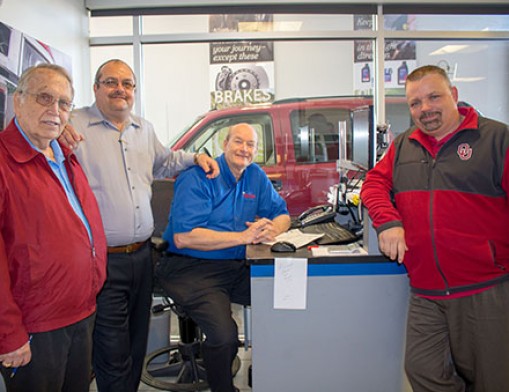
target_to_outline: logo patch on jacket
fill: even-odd
[[[255,194],[244,192],[243,193],[243,197],[247,199],[254,199],[256,198]]]
[[[472,155],[472,149],[468,143],[463,143],[458,146],[457,153],[460,159],[464,161],[470,159]]]

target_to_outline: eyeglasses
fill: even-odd
[[[63,99],[59,99],[50,94],[46,93],[42,93],[34,94],[36,93],[23,92],[27,94],[34,96],[37,103],[43,106],[48,107],[52,105],[56,102],[58,102],[58,106],[60,110],[67,112],[72,111],[74,105],[73,103]]]
[[[102,81],[98,81],[96,82],[102,84],[105,86],[112,89],[117,87],[120,83],[125,90],[132,90],[136,87],[135,83],[131,80],[123,80],[119,83],[118,79],[113,78],[109,78]]]

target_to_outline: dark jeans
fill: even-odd
[[[212,392],[234,392],[231,368],[239,346],[237,325],[232,317],[231,306],[232,302],[246,305],[250,305],[250,278],[249,267],[244,260],[204,260],[174,255],[162,259],[156,270],[156,276],[167,295],[180,305],[202,330],[206,337],[203,347],[203,357],[207,375],[207,380]]]
[[[152,293],[152,278],[153,270],[150,246],[146,244],[136,252],[128,254],[108,254],[107,279],[105,284],[97,299],[97,317],[94,331],[93,364],[98,391],[103,392],[137,392],[147,345]]]
[[[32,334],[32,340],[30,345],[32,356],[31,362],[25,366],[18,368],[17,373],[11,378],[12,369],[8,369],[0,366],[0,370],[5,381],[7,392],[88,392],[90,387],[92,348],[92,334],[94,323],[94,314],[77,323],[52,331]]]
[[[405,368],[414,392],[508,392],[509,385],[509,280],[477,294],[463,298],[439,300],[428,300],[415,295],[411,295],[408,317]]]

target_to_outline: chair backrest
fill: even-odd
[[[155,180],[152,185],[152,196],[151,203],[154,220],[154,236],[161,237],[166,228],[174,192],[174,180],[162,179],[160,180]]]

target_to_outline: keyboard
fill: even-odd
[[[354,242],[360,239],[360,237],[348,229],[342,226],[335,222],[328,222],[326,223],[320,223],[308,226],[300,229],[303,233],[313,234],[324,233],[324,236],[316,240],[315,242],[320,245],[333,244],[345,244]]]

